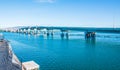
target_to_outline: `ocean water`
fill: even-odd
[[[5,32],[7,33],[3,33],[6,39],[9,40],[12,46],[12,48],[14,52],[17,56],[23,62],[29,61],[33,60],[34,61],[40,65],[40,70],[120,70],[120,34],[110,34],[100,33],[95,35],[97,35],[96,39],[92,40],[87,40],[84,38],[84,34],[76,33],[70,33],[69,39],[61,39],[60,35],[58,34],[57,34],[52,37],[51,36],[49,37],[40,35],[40,36],[31,35],[15,33],[11,33]]]

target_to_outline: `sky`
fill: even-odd
[[[0,28],[8,27],[25,26],[59,26],[76,27],[111,27],[120,28],[120,1],[118,0],[0,0]]]

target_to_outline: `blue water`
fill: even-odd
[[[96,40],[85,40],[83,35],[72,35],[68,38],[70,39],[61,39],[59,35],[54,35],[54,37],[39,36],[29,35],[14,33],[4,33],[6,39],[9,40],[12,46],[12,48],[14,52],[18,57],[21,61],[21,58],[23,62],[33,60],[39,64],[40,66],[40,70],[120,70],[120,34],[97,34],[100,36],[96,37]]]

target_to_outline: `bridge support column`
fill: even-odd
[[[95,32],[91,32],[91,38],[95,38],[96,37]]]
[[[31,29],[31,33],[33,36],[34,31],[35,30]]]
[[[18,32],[19,34],[21,31],[21,29],[19,29]]]
[[[53,37],[53,29],[51,32],[51,36]]]
[[[30,34],[30,28],[27,30],[28,34]]]
[[[37,29],[35,28],[30,30],[32,35],[36,35],[37,33]]]
[[[24,29],[23,32],[24,33],[26,34],[26,29]]]
[[[41,32],[42,31],[37,29],[37,34],[40,34]]]
[[[61,37],[63,40],[64,36],[64,31],[61,31]]]
[[[90,38],[90,32],[85,32],[85,37],[86,39]]]
[[[49,37],[49,36],[53,37],[53,30],[50,30],[48,28],[45,34]]]
[[[20,33],[23,33],[23,30],[21,28]]]
[[[85,38],[87,39],[91,38],[89,39],[94,39],[95,37],[95,32],[85,32]]]
[[[20,31],[19,28],[16,32],[17,33],[21,32]]]
[[[32,34],[32,30],[31,28],[29,33]]]
[[[69,37],[68,30],[61,30],[61,37],[63,40],[64,36],[67,40]]]
[[[50,34],[49,30],[47,30],[47,36],[51,35]]]
[[[69,36],[68,31],[66,31],[66,37],[68,40]]]

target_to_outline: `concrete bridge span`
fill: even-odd
[[[69,31],[76,31],[85,32],[85,38],[95,38],[95,34],[96,32],[107,33],[120,33],[120,28],[105,28],[91,27],[54,27],[40,26],[36,26],[38,27],[34,26],[32,27],[24,27],[19,29],[18,32],[27,32],[32,30],[34,32],[38,32],[38,30],[46,29],[48,31],[46,33],[49,37],[50,33],[52,36],[53,34],[52,30],[60,30],[61,32],[61,37],[65,37],[63,36],[69,37],[68,32]],[[51,34],[50,32],[51,30]]]

